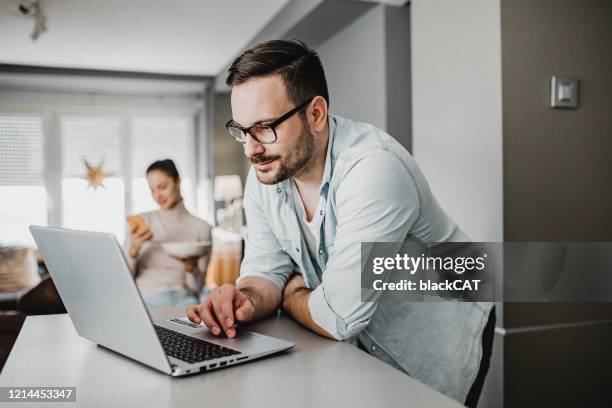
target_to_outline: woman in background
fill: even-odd
[[[187,306],[200,303],[200,295],[204,287],[204,276],[209,259],[210,252],[199,258],[179,258],[169,255],[158,243],[163,242],[190,241],[211,241],[211,228],[208,223],[194,216],[185,208],[180,189],[180,179],[176,166],[171,159],[153,162],[146,171],[147,181],[154,199],[160,207],[159,210],[138,214],[147,227],[143,228],[129,227],[123,247],[131,270],[147,307],[164,307]]]

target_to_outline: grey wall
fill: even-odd
[[[245,157],[242,145],[238,143],[230,137],[223,125],[231,118],[230,92],[214,92],[213,97],[213,176],[235,174],[241,175],[244,184],[250,165],[248,161]]]
[[[503,184],[502,145],[500,10],[498,1],[482,0],[461,1],[451,0],[413,0],[411,4],[412,48],[412,110],[414,155],[428,180],[434,194],[443,207],[472,239],[478,241],[501,241],[503,237],[502,188]]]
[[[330,95],[330,111],[344,117],[350,118],[357,121],[370,123],[382,129],[386,129],[386,106],[384,50],[385,31],[384,26],[384,6],[376,6],[322,44],[317,48],[325,69]]]
[[[325,68],[331,97],[331,112],[359,122],[367,122],[387,131],[410,151],[412,151],[411,129],[410,84],[410,8],[377,5],[323,43],[318,50]]]
[[[612,163],[609,157],[612,147],[612,97],[612,3],[608,0],[501,0],[503,96],[504,202],[504,239],[510,241],[536,240],[561,241],[611,241],[612,237]],[[609,391],[612,387],[610,343],[612,339],[612,304],[506,304],[504,310],[505,336],[505,407],[546,405],[563,406],[611,406],[612,400]],[[549,108],[549,83],[551,75],[574,76],[580,80],[580,101],[578,110],[562,110]]]
[[[410,29],[410,7],[390,7],[385,8],[385,57],[386,91],[386,119],[387,131],[411,152],[413,151],[412,134],[411,78]]]
[[[609,156],[612,150],[612,3],[608,0],[510,0],[503,0],[502,5],[504,140],[504,175],[505,239],[511,240],[612,240],[612,161]],[[576,110],[550,109],[549,104],[549,81],[551,75],[574,76],[580,79],[580,107]]]
[[[261,42],[274,39],[300,39],[313,48],[318,48],[319,45],[350,24],[360,16],[376,5],[372,3],[350,0],[290,0],[250,42],[234,56],[238,56],[243,51]],[[231,61],[228,61],[228,65],[215,77],[215,90],[229,90],[225,84],[225,74]]]

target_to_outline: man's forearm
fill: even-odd
[[[258,277],[247,277],[242,279],[238,287],[239,290],[246,295],[246,296],[253,305],[255,312],[251,320],[258,320],[271,314],[280,307],[282,294],[276,285],[266,279]]]
[[[300,288],[284,299],[283,308],[299,323],[303,326],[320,335],[332,339],[336,339],[322,328],[313,320],[309,310],[308,301],[311,293],[311,289]]]

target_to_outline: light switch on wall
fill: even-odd
[[[552,76],[551,79],[551,108],[576,108],[578,105],[578,81],[576,78]]]

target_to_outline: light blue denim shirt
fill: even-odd
[[[431,302],[361,302],[361,242],[400,242],[411,240],[426,245],[437,242],[470,240],[442,209],[433,196],[423,175],[409,152],[388,134],[368,124],[354,122],[334,115],[329,115],[329,138],[323,178],[320,189],[324,204],[318,255],[310,257],[295,209],[288,179],[272,186],[258,183],[253,169],[249,172],[244,199],[247,222],[245,256],[241,266],[240,279],[246,276],[257,276],[270,280],[282,290],[287,280],[294,271],[299,271],[312,291],[309,301],[309,310],[314,321],[338,340],[359,341],[375,356],[455,399],[463,403],[478,372],[482,352],[481,338],[492,304],[487,303]]]

